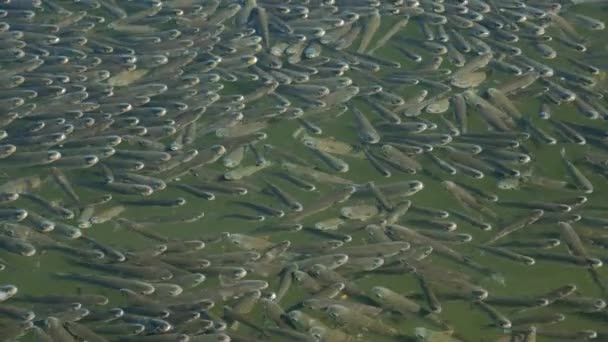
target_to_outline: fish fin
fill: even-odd
[[[599,273],[597,272],[593,269],[588,270],[591,276],[593,281],[599,288],[603,296],[606,297],[608,294],[608,289],[600,277]]]

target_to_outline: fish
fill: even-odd
[[[317,222],[314,224],[314,228],[320,230],[324,231],[331,230],[336,230],[346,222],[344,219],[340,218],[331,218],[329,219]]]
[[[320,290],[320,291],[313,295],[312,299],[323,298],[327,298],[331,299],[335,298],[342,293],[342,292],[345,288],[345,284],[343,283],[336,283],[328,285]]]
[[[109,221],[115,218],[121,214],[122,212],[126,210],[126,207],[122,206],[118,205],[120,206],[114,206],[109,208],[104,211],[98,212],[93,215],[90,219],[89,221],[93,224],[101,224]]]
[[[263,290],[269,287],[268,282],[261,280],[240,280],[232,284],[225,284],[219,287],[217,295],[221,298],[227,298],[242,295],[242,294],[258,290],[259,291]]]
[[[371,294],[370,298],[374,301],[381,305],[382,307],[391,311],[397,312],[404,315],[413,314],[417,314],[421,312],[422,308],[419,304],[385,287],[376,286],[371,289],[372,296]]]
[[[335,304],[330,306],[325,310],[330,319],[336,322],[339,326],[346,327],[353,329],[368,331],[383,335],[394,336],[399,334],[397,330],[387,325],[381,321],[370,317],[342,305]]]
[[[146,329],[145,325],[137,323],[115,323],[109,325],[105,324],[94,326],[92,330],[96,333],[100,334],[117,335],[127,336],[140,334]]]
[[[320,340],[335,341],[348,341],[354,337],[338,329],[332,329],[328,327],[321,325],[313,325],[307,332],[315,338]]]
[[[542,218],[545,213],[545,211],[541,209],[534,209],[529,213],[525,215],[502,227],[496,235],[485,242],[484,244],[487,245],[493,244],[497,241],[514,232],[533,224],[537,221]]]
[[[539,79],[540,75],[538,71],[532,71],[516,77],[502,83],[496,89],[500,91],[507,96],[520,90],[528,88],[532,85]]]
[[[126,288],[133,288],[137,292],[144,294],[150,294],[154,293],[155,289],[153,285],[145,282],[134,280],[130,280],[112,276],[89,275],[85,274],[63,273],[58,273],[55,275],[61,278],[82,281],[100,285],[101,286],[117,289]]]
[[[84,305],[94,305],[101,306],[109,304],[109,299],[103,295],[87,294],[82,294],[78,295],[44,295],[38,296],[26,295],[19,300],[31,303],[37,303],[48,304],[52,305],[59,304],[80,303]]]
[[[90,268],[107,272],[113,274],[123,275],[132,278],[136,278],[148,281],[165,281],[173,278],[174,275],[168,270],[161,267],[147,266],[137,266],[124,263],[118,264],[103,264],[83,261],[85,262],[77,262],[79,265]]]
[[[247,250],[264,250],[270,247],[273,244],[267,240],[260,238],[247,235],[243,234],[233,233],[229,233],[226,237],[227,240],[240,248]]]
[[[0,302],[3,302],[9,299],[14,296],[18,293],[18,287],[14,285],[1,285],[0,288]]]
[[[424,189],[424,185],[421,181],[415,180],[406,181],[387,183],[378,186],[378,188],[386,194],[390,198],[398,198],[411,196],[415,194]],[[367,186],[362,186],[358,188],[357,194],[364,196],[368,196],[373,195]]]
[[[265,182],[271,192],[281,200],[285,204],[293,210],[296,211],[303,211],[304,207],[301,202],[296,199],[290,194],[284,190],[274,183],[265,180]]]
[[[570,175],[574,180],[578,189],[582,190],[584,193],[589,194],[593,192],[594,188],[592,184],[589,180],[572,162],[568,160],[566,156],[566,151],[564,147],[560,151],[560,155],[562,160],[566,167]]]
[[[452,210],[451,209],[450,214],[474,226],[479,228],[484,231],[487,231],[492,230],[492,224],[483,221],[466,213],[459,211]]]
[[[417,279],[424,296],[429,312],[437,314],[442,312],[442,306],[436,295],[434,290],[431,284],[429,283],[424,275],[415,272]]]
[[[290,214],[285,216],[286,219],[292,222],[297,222],[307,217],[324,211],[336,204],[341,203],[349,199],[357,190],[357,188],[353,186],[347,186],[330,194],[316,202],[307,207],[302,211]]]
[[[351,185],[352,181],[341,177],[320,171],[314,169],[306,166],[299,166],[293,163],[289,162],[281,162],[281,168],[291,175],[297,177],[301,177],[320,182],[337,184],[342,185]]]
[[[396,224],[409,210],[411,208],[412,202],[408,200],[405,201],[400,203],[395,206],[387,216],[385,220],[387,224]]]
[[[501,247],[485,246],[480,246],[481,249],[495,255],[507,258],[507,259],[525,264],[530,266],[535,264],[537,262],[532,258],[528,256],[515,252],[514,252],[509,249]]]
[[[509,117],[502,111],[480,97],[471,90],[466,90],[463,94],[466,100],[472,107],[477,109],[487,123],[497,130],[505,132],[511,131],[514,126],[513,120]]]
[[[342,159],[338,157],[332,155],[322,150],[314,148],[310,148],[314,153],[334,171],[341,173],[347,173],[350,169],[349,164]]]
[[[500,328],[507,329],[511,328],[512,322],[505,316],[493,307],[490,305],[482,301],[475,301],[474,303],[476,307],[488,314],[495,322]]]
[[[300,270],[316,264],[321,264],[330,269],[334,269],[345,264],[349,259],[348,255],[341,253],[331,254],[316,256],[310,256],[306,258],[298,260],[294,263],[298,266],[299,271],[294,271],[294,275],[297,279],[300,278],[309,277],[309,274],[302,274]]]
[[[385,226],[387,230],[387,234],[392,238],[410,242],[417,245],[427,245],[433,247],[434,252],[468,267],[487,275],[494,275],[495,272],[482,265],[481,265],[440,242],[427,237],[410,228],[394,224],[390,224]]]
[[[451,181],[443,181],[442,184],[447,191],[460,203],[462,207],[469,211],[477,211],[486,215],[495,219],[496,215],[492,210],[485,206],[473,196],[468,191]]]
[[[378,214],[379,212],[378,208],[374,205],[368,204],[361,204],[359,205],[344,207],[340,209],[340,214],[344,217],[348,219],[365,221]]]
[[[384,157],[392,164],[403,170],[409,174],[415,174],[422,169],[422,165],[417,161],[413,158],[403,153],[398,149],[391,145],[387,144],[381,146],[380,150],[383,157]]]
[[[17,209],[7,211],[15,218],[16,222],[20,221],[25,220],[26,223],[30,224],[37,230],[44,233],[53,231],[55,227],[55,223],[32,211],[26,211]]]
[[[56,317],[51,316],[46,318],[43,322],[43,330],[51,337],[53,341],[57,340],[58,341],[73,341],[74,339],[70,333],[64,328],[63,323],[60,319]]]
[[[490,305],[513,306],[522,306],[528,308],[546,307],[549,303],[547,299],[541,298],[537,298],[526,296],[490,296],[483,300]],[[519,321],[518,323],[517,319],[512,319],[512,324],[516,326],[524,322]]]
[[[527,255],[538,260],[544,260],[557,262],[567,264],[588,268],[597,268],[602,267],[603,263],[600,259],[583,257],[566,254],[557,253],[542,251],[526,251]]]
[[[552,329],[549,329],[537,327],[536,330],[536,336],[552,338],[567,339],[575,339],[580,338],[593,339],[597,337],[598,333],[593,330],[584,330],[568,331]]]
[[[465,63],[465,65],[460,68],[450,76],[453,81],[465,75],[478,70],[486,67],[488,64],[495,56],[491,53],[485,53],[487,54],[482,54],[476,57],[471,59]]]
[[[581,238],[571,224],[564,222],[558,222],[558,226],[560,229],[560,236],[565,243],[568,249],[572,255],[580,257],[591,260],[591,265],[597,267],[601,266],[601,263],[594,262],[595,258],[590,257],[587,251],[582,242]],[[591,275],[594,281],[603,292],[606,292],[607,290],[600,277],[598,273],[591,267],[588,271]]]
[[[541,268],[550,260],[557,269],[575,266],[599,274],[608,242],[601,230],[608,225],[591,191],[599,191],[595,178],[608,175],[608,158],[597,151],[608,146],[602,123],[583,120],[605,117],[601,44],[596,41],[604,26],[599,5],[572,6],[576,2],[424,1],[242,1],[228,4],[218,0],[80,1],[5,1],[0,12],[0,65],[0,103],[6,107],[0,122],[0,165],[5,165],[0,192],[0,247],[7,255],[0,268],[10,276],[16,259],[48,253],[83,271],[54,277],[71,279],[67,286],[94,285],[88,290],[60,296],[24,292],[7,297],[0,286],[0,300],[9,320],[0,323],[0,339],[95,340],[257,341],[271,339],[302,341],[352,341],[384,335],[389,339],[464,340],[469,332],[441,321],[437,314],[468,302],[489,316],[505,340],[603,338],[593,322],[604,319],[605,302],[582,285],[498,295],[485,289],[486,277],[505,285],[489,254]],[[539,166],[558,151],[550,148],[559,141],[585,146],[582,161],[562,158],[569,175],[560,179]],[[390,284],[396,275],[413,276],[415,295]],[[580,322],[578,329],[548,327],[573,313]],[[400,324],[413,318],[438,326],[441,331]],[[446,195],[456,200],[456,209],[433,202]],[[523,111],[534,100],[543,107],[543,114]],[[153,241],[134,248],[127,234]],[[27,318],[30,310],[38,316],[28,325],[10,320]],[[118,292],[122,308],[105,308]],[[382,177],[359,172],[371,165]],[[457,268],[440,265],[444,258],[456,263]],[[571,190],[587,196],[557,196]],[[231,217],[209,231],[198,230]],[[515,197],[527,192],[543,199]],[[583,114],[576,122],[561,117]],[[262,325],[257,309],[267,314]],[[109,223],[116,231],[101,231]]]
[[[15,237],[5,236],[0,236],[0,248],[8,252],[23,256],[27,256],[27,257],[35,255],[37,251],[35,246],[28,242],[21,239]]]
[[[364,53],[368,48],[373,38],[380,26],[381,22],[381,16],[379,11],[374,11],[369,15],[367,16],[365,22],[361,40],[357,49],[357,52]]]
[[[227,172],[223,176],[225,180],[232,181],[239,180],[243,178],[248,177],[273,165],[272,161],[267,163],[259,165],[252,165],[240,167]]]
[[[286,318],[297,330],[306,332],[307,331],[314,326],[320,324],[318,320],[307,314],[299,310],[293,310],[286,313]]]
[[[370,163],[382,176],[387,177],[387,178],[392,176],[392,175],[391,171],[387,169],[387,168],[383,162],[384,158],[379,158],[375,155],[366,147],[362,147],[364,155]]]
[[[384,34],[383,36],[379,38],[376,42],[367,52],[369,54],[374,54],[375,51],[381,48],[387,44],[394,36],[407,26],[410,18],[407,14],[392,25]]]
[[[356,107],[351,107],[352,110],[355,116],[358,128],[358,133],[360,138],[363,143],[372,144],[377,144],[380,140],[380,135],[378,132],[364,114]]]
[[[510,247],[531,248],[535,248],[548,249],[556,247],[560,245],[561,241],[558,239],[550,238],[545,239],[523,240],[512,241],[510,242],[504,242],[496,246],[503,247]]]
[[[607,304],[603,299],[599,298],[578,296],[569,296],[563,299],[559,302],[567,306],[573,307],[582,312],[595,312],[603,310]]]
[[[147,206],[168,207],[180,207],[186,204],[187,200],[182,197],[177,197],[173,199],[150,199],[134,200],[130,201],[126,200],[120,202],[125,205],[142,206],[149,207]]]

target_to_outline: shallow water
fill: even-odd
[[[302,201],[305,208],[338,187],[316,182],[317,190],[313,192],[302,191],[273,175],[279,169],[276,161],[274,166],[241,181],[251,190],[244,197],[217,193],[215,200],[205,200],[179,190],[170,183],[167,189],[151,196],[157,199],[186,198],[188,204],[177,208],[152,208],[129,206],[121,216],[137,222],[160,216],[168,219],[194,216],[204,212],[204,218],[192,223],[162,223],[146,229],[176,239],[202,239],[224,232],[258,235],[274,242],[289,240],[293,246],[329,239],[309,231],[270,233],[259,233],[255,231],[259,226],[287,221],[269,216],[261,223],[229,217],[235,214],[253,214],[249,210],[235,205],[234,201],[246,201],[280,207],[279,201],[260,192],[266,179],[274,181]],[[432,265],[439,265],[471,275],[474,283],[483,286],[491,295],[532,296],[546,292],[564,284],[575,283],[581,295],[607,299],[590,277],[586,268],[539,260],[533,266],[525,266],[481,251],[474,246],[492,237],[502,222],[508,222],[526,211],[494,204],[490,207],[498,213],[498,219],[492,222],[494,229],[486,232],[450,216],[458,225],[457,232],[472,234],[472,243],[449,246],[503,275],[504,285],[433,254],[429,258]],[[95,271],[75,266],[62,254],[52,251],[41,251],[34,256],[27,258],[0,251],[0,258],[6,261],[7,269],[0,273],[0,284],[10,283],[18,286],[20,294],[31,295],[89,293],[101,294],[110,298],[109,308],[127,304],[117,291],[77,282],[58,279],[52,275],[57,272],[95,273]],[[422,172],[415,175],[408,175],[394,170],[390,178],[383,178],[367,160],[348,156],[343,158],[350,165],[350,172],[338,175],[362,185],[372,180],[378,185],[416,179],[424,183],[423,190],[407,198],[416,205],[448,210],[462,208],[443,188],[436,179]],[[464,341],[493,341],[506,332],[494,326],[487,315],[474,308],[469,301],[444,301],[440,317],[454,328],[456,337]],[[423,167],[444,180],[455,180],[497,194],[501,201],[556,201],[574,198],[581,191],[552,191],[523,186],[516,190],[502,190],[497,187],[498,178],[488,174],[480,181],[460,174],[451,177],[440,170],[425,156],[420,156]],[[567,147],[569,159],[578,161],[584,152],[602,150],[594,145],[577,146],[562,139],[554,146],[535,144],[529,140],[522,144],[533,159],[534,174],[557,179],[569,179],[559,155],[560,148]],[[296,120],[277,120],[264,129],[269,138],[262,142],[274,145],[305,159],[318,168],[327,171],[326,165],[292,136],[301,126]],[[84,234],[120,250],[135,250],[159,243],[109,222],[83,230]],[[358,144],[358,139],[352,110],[336,117],[333,110],[309,118],[323,129],[322,137],[332,137],[350,144]],[[364,290],[381,285],[414,298],[421,291],[413,275],[383,275],[371,272],[355,280]],[[566,330],[592,329],[606,332],[605,322],[588,318],[568,308],[550,306],[529,312],[563,312],[567,319],[553,327]],[[90,185],[101,180],[98,168],[67,172],[82,199],[93,198],[108,191],[96,189]],[[571,103],[553,107],[552,117],[599,128],[608,127],[604,120],[589,120],[583,117]],[[557,224],[535,224],[504,239],[514,241],[536,237],[560,237]],[[410,337],[418,326],[437,329],[423,320],[415,317],[405,319],[395,314],[382,315],[384,321]],[[603,199],[608,188],[605,178],[576,162],[595,187],[586,205],[605,205]],[[539,100],[513,97],[521,112],[548,132],[553,132],[550,123],[538,117]],[[354,203],[371,203],[371,197],[361,198],[356,194],[350,199],[302,222],[308,226],[325,219],[337,217],[341,207]],[[352,235],[352,245],[368,243],[360,222],[348,222],[337,232]],[[249,82],[224,83],[220,96],[247,93],[257,86]],[[56,200],[64,199],[59,187],[49,179],[37,193],[46,198]],[[402,69],[415,68],[415,63],[407,62],[393,49],[387,47],[378,52],[377,56],[402,62]],[[198,170],[200,177],[212,179],[226,171],[220,161]],[[286,309],[309,295],[293,286],[281,304]],[[476,112],[468,115],[470,132],[486,132],[487,127]],[[586,31],[595,51],[606,52],[601,31]],[[226,252],[239,250],[226,242],[208,243],[203,252]],[[49,174],[45,167],[23,170],[7,170],[6,180],[25,174]],[[392,91],[407,99],[422,88],[418,86],[404,86]],[[197,140],[193,146],[202,149],[223,140],[208,136]],[[375,123],[380,120],[361,99],[350,102],[365,110],[368,117]],[[486,88],[509,77],[494,73],[480,88]],[[363,341],[395,341],[404,339],[365,334]],[[601,17],[594,7],[579,6],[569,10]],[[418,37],[420,32],[413,21],[400,35]],[[589,254],[608,261],[606,250],[588,246]],[[199,288],[213,290],[219,282],[210,276]],[[114,194],[113,200],[103,207],[115,206],[123,199],[136,197]],[[261,324],[265,322],[259,305],[250,317]],[[36,206],[21,199],[14,205],[20,208],[38,210]],[[197,177],[188,174],[178,181],[187,184],[197,184]],[[366,80],[353,73],[346,74],[357,84],[366,84]],[[251,153],[247,153],[241,165],[251,165],[255,162]],[[241,323],[237,331],[241,336],[253,332]],[[278,277],[267,278],[269,289],[276,289]],[[424,113],[420,117],[437,123],[436,114]],[[567,249],[563,243],[550,251],[567,254]],[[516,311],[499,307],[500,311],[508,317]],[[578,57],[561,47],[557,54]],[[390,26],[393,20],[383,20],[381,32]],[[602,267],[597,271],[606,282],[606,268]],[[572,68],[568,64],[551,61],[551,65]],[[380,80],[396,70],[379,72]],[[604,216],[603,210],[592,211],[593,216]],[[213,311],[220,315],[222,305],[217,304]],[[32,336],[24,336],[21,341],[34,341]],[[530,49],[524,49],[524,54],[535,55]],[[262,107],[268,98],[255,103]],[[262,279],[252,274],[245,279]],[[588,229],[579,224],[574,224],[577,228]],[[171,136],[162,142],[171,143]],[[597,88],[606,86],[602,81]],[[538,337],[539,341],[552,341]],[[451,118],[450,111],[445,116]]]

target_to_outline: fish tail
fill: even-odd
[[[601,292],[603,297],[607,297],[608,295],[608,289],[600,277],[600,275],[594,270],[589,268],[589,272],[592,278],[593,282],[597,285]]]

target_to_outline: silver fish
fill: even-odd
[[[592,184],[589,180],[572,162],[568,160],[566,156],[566,152],[565,148],[561,148],[560,155],[571,177],[575,180],[577,188],[581,189],[585,193],[589,194],[593,192],[594,188]]]

